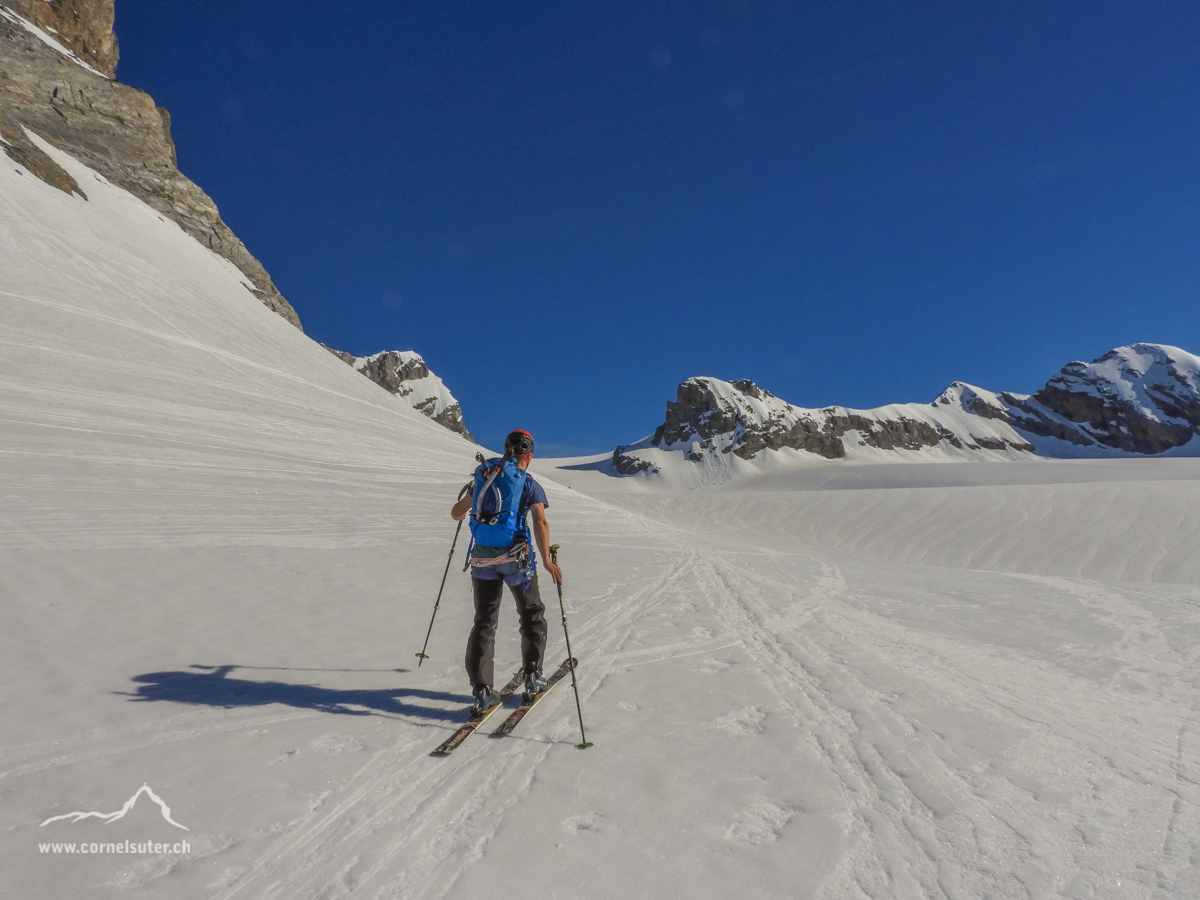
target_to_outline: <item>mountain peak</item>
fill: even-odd
[[[1159,453],[1187,444],[1200,427],[1200,359],[1182,349],[1160,344],[1137,343],[1115,349],[1088,363],[1077,361],[1066,364],[1031,400],[1076,425],[1084,437],[1124,452]]]
[[[432,373],[421,355],[413,351],[383,351],[367,357],[355,357],[351,354],[326,347],[329,351],[424,415],[473,442],[474,438],[465,426],[460,405],[440,378]]]
[[[709,376],[688,378],[678,386],[676,400],[667,403],[666,418],[650,438],[615,450],[612,464],[620,475],[660,471],[664,465],[699,464],[709,469],[736,470],[751,462],[791,454],[794,459],[879,459],[883,458],[1018,459],[1034,455],[1067,457],[1162,453],[1189,445],[1200,432],[1200,358],[1178,348],[1157,344],[1140,343],[1114,349],[1091,362],[1069,362],[1034,395],[994,392],[956,380],[931,403],[896,404],[866,411],[835,407],[808,409],[794,406],[748,380],[729,382]]]

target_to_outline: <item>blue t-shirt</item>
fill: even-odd
[[[476,568],[472,569],[472,577],[484,580],[494,580],[501,579],[510,584],[527,583],[536,571],[536,562],[535,543],[530,532],[527,519],[528,512],[531,506],[539,503],[548,508],[548,499],[542,486],[535,481],[532,475],[527,475],[518,506],[518,519],[520,523],[514,538],[514,544],[525,542],[529,547],[530,566],[526,573],[512,576],[500,574],[496,569]]]
[[[533,543],[530,534],[526,517],[531,506],[539,503],[548,508],[548,501],[544,489],[529,474],[525,481],[518,507],[518,518],[521,523],[517,533],[519,537],[523,536],[530,545],[532,558]]]

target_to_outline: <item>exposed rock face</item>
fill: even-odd
[[[254,283],[259,300],[299,328],[299,317],[273,283],[267,272],[221,219],[215,203],[202,190],[178,171],[169,114],[146,94],[112,80],[118,56],[117,40],[113,34],[113,0],[3,0],[0,4],[0,133],[7,156],[57,188],[85,196],[79,185],[24,136],[27,127],[170,218],[207,247],[236,265]]]
[[[87,196],[74,177],[59,165],[47,154],[29,139],[24,129],[9,118],[4,117],[2,107],[0,107],[0,141],[3,141],[3,150],[7,156],[46,183],[68,194],[75,194],[87,201]]]
[[[659,471],[658,467],[648,461],[626,453],[627,447],[619,446],[614,451],[612,458],[612,463],[615,469],[619,474],[628,476],[648,472],[655,473]]]
[[[113,31],[114,19],[114,0],[57,0],[50,2],[43,0],[6,0],[5,5],[59,41],[65,48],[109,78],[114,77],[119,54],[118,41]]]
[[[1135,344],[1112,351],[1091,363],[1071,362],[1034,395],[998,394],[961,383],[952,384],[933,404],[906,404],[859,411],[837,407],[815,410],[795,407],[749,381],[726,382],[712,378],[690,378],[678,387],[676,400],[668,403],[664,422],[647,440],[614,450],[613,467],[623,475],[660,471],[664,450],[692,463],[719,464],[723,454],[751,461],[766,451],[801,450],[830,460],[877,451],[943,449],[958,457],[999,453],[1010,458],[1032,453],[1049,456],[1110,455],[1114,453],[1157,454],[1187,444],[1200,434],[1200,359],[1177,348],[1151,344]]]
[[[707,440],[717,435],[733,431],[739,422],[739,410],[736,404],[720,396],[712,385],[713,379],[699,378],[690,378],[679,385],[675,402],[668,401],[665,421],[655,432],[653,442],[655,446],[678,443],[694,436]],[[730,383],[730,387],[750,396],[761,397],[764,393],[754,388],[754,394],[740,386],[753,385],[750,381]]]
[[[337,350],[322,343],[321,346],[340,359],[349,365],[354,366],[357,360],[357,358],[352,354],[343,351]]]
[[[1075,425],[1082,436],[1102,445],[1129,453],[1154,454],[1188,443],[1200,429],[1200,376],[1195,357],[1175,348],[1149,344],[1136,344],[1112,351],[1089,364],[1074,361],[1066,366],[1031,398],[1043,407]]]
[[[413,351],[388,351],[362,358],[326,346],[333,354],[437,423],[473,442],[474,438],[465,427],[461,407],[439,377],[432,373],[421,356]]]
[[[710,451],[729,452],[745,460],[754,459],[762,450],[800,449],[832,460],[846,457],[844,435],[857,431],[860,445],[887,450],[900,448],[913,450],[937,445],[943,440],[958,441],[957,435],[934,424],[905,417],[886,418],[834,408],[817,411],[797,408],[748,380],[729,383],[710,378],[690,378],[678,387],[676,400],[667,404],[666,419],[648,442],[654,447],[688,444],[687,458],[698,463]],[[620,448],[614,453],[614,466],[625,475],[638,470],[638,461]]]

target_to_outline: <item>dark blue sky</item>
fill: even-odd
[[[601,452],[653,431],[679,381],[693,374],[752,379],[792,403],[813,407],[931,400],[955,378],[993,389],[1033,391],[1064,363],[1138,340],[1170,343],[1200,353],[1200,9],[1196,2],[704,2],[408,2],[363,4],[214,0],[117,0],[118,76],[171,110],[181,169],[214,197],[226,220],[266,266],[314,339],[354,353],[417,349],[462,402],[468,427],[492,447],[514,426],[533,430],[543,451]]]

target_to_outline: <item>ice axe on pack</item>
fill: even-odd
[[[419,658],[418,669],[428,656],[425,652],[440,603],[441,598],[462,525],[463,519],[460,519],[457,525],[447,561],[446,566],[438,593],[430,623],[422,650],[415,655]],[[473,481],[466,484],[457,496],[460,501],[473,487]]]

